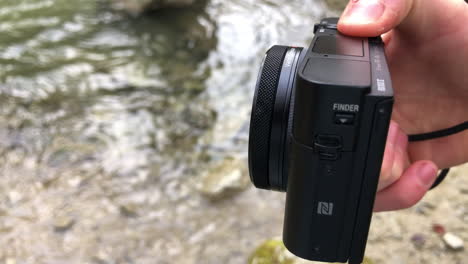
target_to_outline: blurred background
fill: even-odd
[[[323,17],[340,14],[345,1],[303,0],[162,0],[0,0],[0,263],[84,263],[97,264],[126,263],[278,264],[313,263],[296,259],[285,251],[279,240],[282,230],[284,194],[254,189],[249,182],[246,160],[249,118],[256,75],[265,51],[273,44],[304,46],[313,38],[313,25]],[[411,209],[374,215],[367,251],[367,263],[456,263],[468,263],[468,251],[442,239],[442,233],[449,232],[463,241],[468,241],[468,166],[455,168],[442,185],[427,195],[423,201]]]

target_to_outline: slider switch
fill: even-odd
[[[339,159],[340,155],[340,151],[342,148],[342,144],[341,137],[334,135],[317,135],[314,144],[314,151],[318,154],[320,159],[329,160],[335,160]]]

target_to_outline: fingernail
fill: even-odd
[[[418,174],[422,185],[427,189],[429,189],[432,185],[435,180],[437,172],[437,167],[431,162],[424,162],[426,163],[422,164]]]
[[[379,0],[351,0],[345,10],[341,18],[344,23],[357,24],[367,24],[372,23],[378,20],[382,15],[385,9],[385,5]]]

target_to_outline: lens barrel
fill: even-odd
[[[292,126],[292,109],[296,71],[305,53],[302,48],[282,46],[273,46],[267,52],[261,67],[256,84],[250,123],[249,142],[249,169],[251,180],[257,188],[281,191],[286,191],[289,148]]]

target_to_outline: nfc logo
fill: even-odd
[[[333,213],[333,203],[323,202],[318,202],[317,213],[320,215],[332,215]]]

